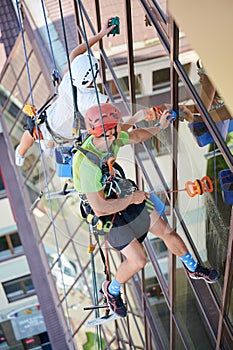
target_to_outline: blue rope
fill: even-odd
[[[77,96],[76,92],[77,90],[75,86],[73,84],[72,73],[71,69],[71,65],[69,56],[67,39],[65,26],[63,12],[62,7],[61,0],[59,0],[59,6],[61,18],[63,32],[65,45],[67,60],[68,69],[69,73],[72,90],[73,101],[74,109],[74,115],[73,132],[74,135],[74,129],[78,129],[79,137],[80,135],[80,119],[83,117],[80,112],[78,108],[77,100]]]
[[[31,101],[31,103],[34,107],[34,101],[32,93],[32,87],[30,73],[28,61],[28,57],[27,53],[25,40],[23,27],[22,20],[20,12],[19,5],[20,5],[18,0],[16,0],[16,4],[20,29],[22,40],[24,53],[26,66],[28,79],[29,88]]]
[[[91,60],[91,51],[89,45],[88,47],[88,42],[86,30],[83,17],[81,1],[79,0],[78,1],[78,3],[81,21],[83,29],[83,31],[84,41],[85,41],[89,59],[93,79],[94,87],[96,95],[99,111],[101,118],[103,132],[106,145],[107,153],[109,153],[109,149],[105,130],[104,125],[102,114],[100,106],[99,93],[97,87],[95,76]]]

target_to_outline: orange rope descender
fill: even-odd
[[[185,188],[187,192],[190,197],[194,197],[196,195],[201,195],[206,192],[212,192],[213,190],[213,185],[211,180],[208,176],[204,176],[201,180],[197,179],[194,181],[187,181],[185,185]]]
[[[107,164],[109,168],[109,173],[112,175],[114,175],[113,165],[115,164],[116,159],[112,156],[110,156],[107,160]]]

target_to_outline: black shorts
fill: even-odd
[[[110,245],[117,250],[121,250],[125,247],[130,244],[130,242],[136,239],[140,242],[144,240],[146,236],[150,226],[150,217],[146,207],[144,203],[142,203],[137,205],[133,204],[128,207],[124,210],[117,214],[114,219],[112,228],[107,234],[107,239]]]
[[[137,241],[140,243],[142,243],[145,239],[147,236],[148,232],[147,232],[139,238],[137,238]],[[122,246],[117,247],[113,247],[117,250],[120,251],[131,243],[131,242],[127,244]]]

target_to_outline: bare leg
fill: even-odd
[[[146,262],[146,256],[145,252],[141,243],[139,243],[135,238],[128,246],[121,250],[121,252],[125,257],[126,258],[121,264],[118,269],[116,275],[115,279],[116,277],[117,282],[122,284],[128,281],[133,275],[139,271],[145,266]]]
[[[33,138],[28,130],[26,130],[23,135],[20,141],[19,148],[19,153],[22,158],[31,146],[32,146],[34,142],[34,138]]]
[[[146,262],[146,255],[142,245],[135,239],[126,247],[120,252],[125,256],[126,260],[123,261],[119,267],[116,274],[116,281],[122,284],[128,281],[133,275],[139,271],[145,266]],[[151,225],[149,231],[156,236],[162,239],[170,251],[177,256],[181,256],[185,255],[188,251],[186,246],[181,237],[166,224],[160,217],[158,213],[154,210],[150,215],[151,221]]]
[[[166,245],[169,250],[175,255],[177,256],[181,256],[185,255],[188,251],[186,246],[182,239],[176,232],[172,230],[170,226],[163,221],[155,209],[150,215],[151,219],[151,225],[149,231],[156,236],[162,239]]]

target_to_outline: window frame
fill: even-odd
[[[14,257],[17,257],[25,253],[24,252],[23,246],[21,242],[20,237],[17,231],[15,229],[14,231],[1,233],[1,230],[0,233],[0,239],[3,238],[7,239],[6,240],[6,243],[8,247],[8,249],[1,251],[0,252],[0,262],[6,260],[8,260]],[[18,235],[18,239],[21,244],[22,245],[16,246],[14,246],[14,243],[12,237],[10,237],[14,235]],[[7,255],[4,255],[4,252],[8,252],[8,251],[10,252],[5,254]]]
[[[28,275],[21,276],[4,282],[2,282],[2,286],[5,293],[7,299],[9,303],[11,303],[31,296],[36,295],[36,291],[30,274],[26,274]],[[22,293],[18,294],[19,290],[18,289],[13,292],[7,293],[6,288],[9,286],[11,286],[15,284],[20,285]],[[33,290],[28,291],[25,282],[31,280],[31,283],[33,287]],[[16,294],[17,292],[17,295],[8,296],[11,294]]]

